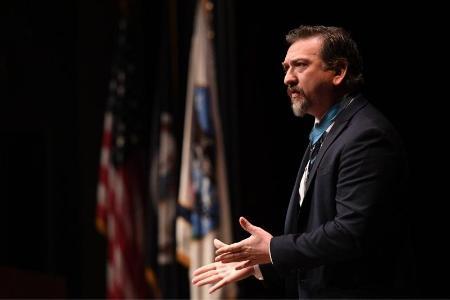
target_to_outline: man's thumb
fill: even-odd
[[[248,220],[243,217],[240,217],[239,221],[242,228],[251,234],[255,233],[255,231],[256,227],[249,222]]]

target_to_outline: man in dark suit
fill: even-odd
[[[250,233],[251,237],[229,246],[216,240],[217,254],[216,261],[195,271],[193,281],[195,285],[213,284],[211,292],[229,283],[252,275],[270,282],[278,282],[282,279],[286,284],[288,297],[308,298],[313,297],[388,297],[411,296],[408,286],[412,272],[410,256],[409,233],[404,191],[407,174],[407,167],[404,150],[399,136],[388,120],[359,93],[363,80],[361,59],[356,45],[347,32],[341,28],[318,26],[302,26],[289,32],[286,39],[290,45],[282,65],[285,71],[284,82],[288,88],[294,114],[298,116],[309,114],[315,118],[315,123],[310,135],[310,143],[302,160],[286,216],[284,235],[274,236],[240,217],[241,226]]]

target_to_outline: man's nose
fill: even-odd
[[[285,74],[284,80],[284,84],[288,86],[295,86],[298,82],[297,83],[297,78],[293,75],[291,71],[288,70]]]

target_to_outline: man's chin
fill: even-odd
[[[292,110],[295,116],[300,117],[305,117],[303,116],[307,113],[304,110],[298,107],[295,107],[293,104],[292,109]]]
[[[304,108],[303,107],[302,102],[293,100],[292,102],[292,106],[291,107],[293,112],[295,116],[302,117],[304,116],[306,112]]]

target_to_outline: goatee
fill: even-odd
[[[309,101],[305,98],[304,98],[300,100],[298,99],[294,100],[290,100],[292,101],[292,110],[295,116],[299,117],[303,117],[307,112],[307,110],[309,107]]]

